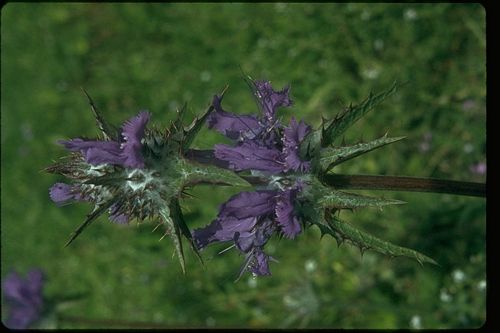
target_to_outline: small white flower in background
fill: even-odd
[[[216,322],[216,320],[212,317],[207,317],[205,321],[207,326],[210,327],[211,327],[215,326]]]
[[[465,276],[464,272],[458,269],[452,273],[453,280],[457,283],[458,283],[462,282],[465,278]]]
[[[250,288],[255,288],[257,285],[257,279],[253,276],[248,278],[247,283]]]
[[[404,18],[407,20],[411,21],[416,19],[417,17],[417,13],[415,9],[410,8],[410,9],[405,10],[404,14]]]
[[[485,290],[487,285],[486,280],[482,280],[478,282],[477,287],[480,291],[481,291]]]
[[[416,315],[415,315],[411,318],[410,325],[411,327],[415,329],[420,329],[421,327],[421,320],[420,316]]]
[[[369,79],[376,79],[380,74],[380,70],[376,68],[369,68],[362,71],[362,75]]]
[[[315,271],[317,266],[317,265],[316,261],[312,259],[307,259],[304,265],[306,272],[310,273]]]
[[[200,80],[203,82],[207,82],[211,80],[211,73],[208,71],[204,71],[200,73]]]
[[[465,143],[463,147],[463,151],[466,153],[470,153],[474,150],[474,146],[473,144],[468,142],[469,143]]]
[[[446,290],[441,290],[440,295],[440,300],[443,302],[449,302],[451,301],[451,297],[450,294],[448,294]]]
[[[383,49],[384,45],[384,41],[380,39],[376,39],[374,42],[374,48],[379,51]]]

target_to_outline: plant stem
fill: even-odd
[[[486,183],[481,183],[467,182],[441,179],[400,176],[362,175],[354,175],[328,174],[323,177],[322,181],[326,184],[335,188],[342,189],[359,189],[400,191],[423,192],[440,193],[469,196],[486,197]],[[213,154],[213,150],[190,150],[185,153],[186,158],[205,164],[212,164],[222,168],[229,169],[229,164],[216,158]],[[266,180],[258,177],[248,176],[240,176],[253,185],[261,185],[266,183]]]
[[[486,188],[485,183],[478,183],[439,179],[429,178],[423,178],[402,176],[360,175],[350,175],[330,174],[325,176],[324,181],[327,184],[336,188],[362,189],[379,190],[405,191],[443,193],[458,195],[482,197],[486,197]]]

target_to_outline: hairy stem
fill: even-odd
[[[410,177],[404,176],[358,175],[349,175],[331,174],[324,177],[324,182],[329,185],[338,188],[360,189],[381,190],[403,191],[424,192],[442,193],[458,195],[482,197],[486,197],[486,185],[482,183],[467,182],[450,180],[427,178]]]
[[[361,175],[328,174],[323,177],[322,181],[326,184],[335,188],[342,189],[357,189],[382,190],[401,191],[422,192],[441,193],[468,196],[486,197],[486,184],[482,183],[466,182],[460,181],[439,179],[399,176]],[[185,153],[186,158],[193,160],[200,163],[215,165],[222,168],[229,168],[228,163],[220,160],[215,157],[212,150],[190,150]],[[258,185],[265,184],[266,180],[258,177],[248,176],[241,176],[252,185]]]

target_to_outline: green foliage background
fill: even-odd
[[[360,101],[370,93],[388,88],[394,80],[409,82],[400,92],[357,123],[346,135],[346,143],[377,138],[389,131],[389,136],[408,136],[403,141],[343,164],[337,172],[350,173],[405,175],[485,182],[485,175],[472,174],[470,166],[486,160],[485,10],[478,4],[13,4],[9,3],[1,10],[1,257],[2,279],[12,268],[24,273],[32,266],[42,267],[47,275],[46,297],[84,292],[86,296],[59,312],[64,316],[149,322],[171,327],[208,327],[459,328],[481,326],[486,316],[485,263],[486,199],[446,195],[372,191],[367,193],[407,201],[407,205],[345,213],[341,217],[382,238],[419,251],[439,261],[440,267],[423,266],[409,259],[389,259],[374,253],[359,254],[358,250],[345,245],[339,248],[331,237],[319,240],[319,231],[313,227],[294,240],[272,239],[266,249],[281,262],[271,266],[273,276],[253,279],[249,276],[233,283],[243,258],[232,251],[217,255],[224,246],[204,250],[205,266],[201,267],[193,253],[187,252],[187,275],[182,274],[169,240],[158,241],[162,232],[151,232],[155,225],[117,226],[102,217],[69,248],[62,248],[70,233],[81,223],[90,206],[81,204],[57,208],[48,198],[48,188],[61,178],[40,171],[65,153],[55,140],[99,134],[80,86],[86,89],[106,116],[118,125],[145,107],[152,112],[154,123],[166,125],[180,105],[187,101],[191,117],[207,108],[212,96],[229,83],[224,106],[230,111],[249,114],[257,111],[239,68],[256,78],[269,79],[278,88],[291,83],[294,108],[280,111],[286,122],[293,115],[317,126],[322,116],[331,117],[349,103]],[[182,202],[192,229],[207,224],[215,217],[219,205],[240,190],[206,186],[192,190],[193,198]],[[205,150],[226,138],[203,128],[194,146]],[[59,319],[58,328],[99,327],[99,325]]]

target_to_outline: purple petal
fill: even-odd
[[[42,291],[43,285],[43,273],[38,269],[34,269],[29,272],[26,279],[24,279],[15,272],[10,273],[5,279],[2,284],[3,294],[7,305],[9,305],[9,309],[7,319],[5,322],[8,327],[13,328],[26,328],[33,322],[38,319],[43,303]]]
[[[105,150],[98,148],[89,148],[85,154],[85,158],[88,163],[94,165],[107,164],[124,165],[124,159],[121,155],[121,151],[117,150],[118,151],[111,151]]]
[[[256,89],[255,94],[257,97],[262,108],[263,113],[265,117],[269,122],[274,123],[276,110],[279,106],[286,107],[292,105],[289,95],[290,87],[288,86],[280,91],[274,91],[269,81],[254,81],[254,85]]]
[[[259,248],[258,248],[253,252],[253,257],[248,268],[251,272],[252,274],[260,276],[269,275],[271,275],[269,268],[269,261],[270,257],[266,254]]]
[[[84,156],[87,163],[94,165],[104,164],[105,163],[121,165],[124,163],[124,159],[121,155],[122,151],[118,142],[112,141],[85,140],[78,138],[65,141],[64,140],[58,141],[71,151],[80,151]]]
[[[276,206],[275,212],[276,216],[276,220],[280,226],[283,233],[286,237],[292,239],[296,237],[301,231],[301,227],[298,221],[297,217],[294,213],[294,202],[296,195],[296,190],[290,189],[285,191],[281,191],[278,196]]]
[[[233,240],[236,234],[247,238],[250,234],[258,219],[254,217],[240,219],[233,217],[227,217],[223,219],[217,218],[204,228],[194,229],[193,236],[197,248],[201,249],[214,242],[223,242]]]
[[[12,272],[7,275],[2,284],[2,288],[4,295],[5,298],[12,299],[22,299],[22,295],[21,297],[20,291],[23,285],[23,280],[20,275],[16,272]]]
[[[278,173],[284,170],[284,163],[282,160],[282,153],[277,149],[269,148],[262,146],[250,141],[235,147],[222,144],[218,144],[214,146],[214,155],[219,159],[229,162],[231,168],[236,171],[249,170],[256,170],[265,171],[271,173]]]
[[[221,103],[222,98],[216,95],[215,94],[212,104],[214,107],[215,111],[210,114],[207,119],[208,128],[214,129],[231,139],[235,140],[242,137],[253,138],[260,130],[260,125],[258,120],[256,117],[249,115],[238,115],[224,111],[222,108]]]
[[[32,307],[27,307],[14,305],[9,308],[9,313],[5,322],[5,324],[8,328],[15,329],[28,329],[29,325],[38,319],[39,315],[39,310]]]
[[[251,217],[257,217],[269,214],[274,211],[274,196],[276,195],[276,191],[260,190],[262,191],[246,192],[241,192],[233,196],[225,203],[221,205],[218,217],[223,218],[231,216],[241,219]]]
[[[136,116],[126,121],[122,127],[122,135],[124,139],[122,146],[122,156],[124,159],[123,166],[133,168],[144,168],[144,160],[142,154],[142,145],[141,141],[144,136],[146,126],[150,118],[150,112],[142,111]]]
[[[71,201],[80,201],[84,199],[79,191],[77,186],[74,186],[63,183],[55,183],[49,190],[49,194],[52,201],[59,205],[62,205]]]
[[[120,206],[116,204],[113,204],[110,208],[110,214],[109,219],[113,222],[119,224],[128,224],[129,222],[129,216],[119,211]]]
[[[285,156],[285,161],[286,167],[285,171],[293,170],[294,171],[306,172],[310,170],[310,161],[302,161],[299,156],[299,150],[300,144],[305,137],[310,131],[310,127],[306,123],[302,121],[298,124],[296,120],[292,117],[291,121],[289,126],[284,129],[283,144],[283,152]]]
[[[198,247],[202,248],[213,242],[220,241],[228,241],[240,238],[244,239],[253,235],[253,230],[259,218],[271,214],[274,210],[274,201],[275,191],[257,191],[253,192],[241,192],[231,197],[228,201],[221,205],[219,214],[215,220],[206,227],[195,230],[193,236]]]

